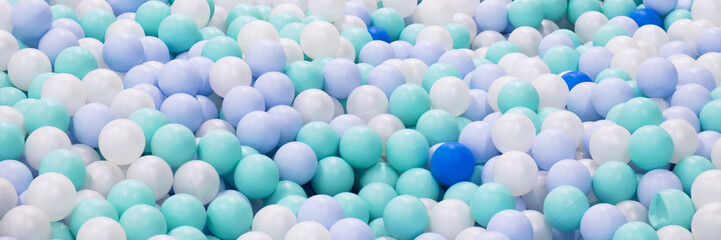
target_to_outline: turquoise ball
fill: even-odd
[[[167,229],[174,229],[181,226],[189,226],[198,229],[202,229],[206,224],[206,216],[207,216],[205,208],[201,202],[196,198],[187,194],[175,194],[165,200],[160,208],[161,212],[165,218],[167,225]]]
[[[349,163],[353,168],[364,169],[372,166],[379,160],[383,151],[383,143],[380,137],[376,131],[369,127],[365,126],[355,126],[345,131],[340,140],[339,147],[340,156]]]
[[[128,209],[120,218],[119,222],[125,231],[128,240],[144,240],[156,235],[167,233],[167,224],[164,216],[158,209],[153,206],[143,205],[137,205]]]
[[[589,202],[585,194],[577,188],[565,185],[555,188],[549,192],[545,199],[543,206],[543,209],[546,220],[556,229],[563,231],[573,231],[580,228],[581,219],[590,206]]]
[[[408,195],[402,195],[392,199],[387,205],[383,213],[383,222],[386,230],[390,236],[399,239],[412,239],[423,233],[428,225],[430,218],[427,209],[421,200],[415,197]]]
[[[515,209],[515,199],[510,190],[502,184],[491,182],[482,185],[476,189],[470,199],[470,205],[471,213],[476,223],[480,224],[481,226],[486,227],[493,216],[500,211],[511,209]]]
[[[86,178],[86,168],[85,163],[81,156],[72,150],[64,149],[59,149],[51,152],[46,155],[41,162],[39,169],[39,174],[42,174],[50,172],[54,172],[59,173],[67,177],[73,184],[76,190],[79,190],[85,182]]]
[[[638,180],[635,173],[631,167],[624,163],[619,161],[610,161],[612,162],[607,162],[598,167],[592,178],[592,189],[600,202],[614,204],[631,199],[635,196],[638,184]]]
[[[230,194],[225,194],[216,198],[208,205],[207,212],[207,226],[211,233],[215,236],[222,239],[235,239],[250,230],[253,217],[253,211],[249,202],[244,198],[242,196]]]
[[[662,128],[657,126],[649,125],[637,129],[632,135],[629,142],[628,149],[631,160],[640,168],[648,171],[656,169],[662,168],[668,164],[673,156],[674,148],[673,140],[668,132]]]
[[[255,154],[243,158],[238,164],[234,173],[234,182],[239,191],[251,199],[260,199],[269,196],[274,192],[279,181],[279,173],[274,161],[265,155]]]

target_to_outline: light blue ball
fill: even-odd
[[[625,30],[628,35],[628,36],[632,36],[639,27],[637,23],[631,18],[627,16],[618,16],[611,18],[608,23],[608,24],[612,24],[620,26]]]
[[[234,126],[237,126],[239,121],[248,113],[254,111],[264,111],[266,108],[265,102],[262,94],[257,89],[247,86],[239,86],[230,90],[226,95],[222,103],[222,112],[226,120]]]
[[[360,51],[358,59],[360,63],[367,63],[375,66],[379,65],[387,60],[391,59],[396,57],[395,52],[388,42],[380,41],[380,40],[376,40],[368,43],[364,45]]]
[[[592,180],[591,175],[587,168],[579,161],[572,159],[567,159],[558,162],[551,167],[546,178],[546,187],[549,192],[556,188],[564,185],[568,185],[577,188],[586,194],[590,192]]]
[[[105,105],[98,103],[91,103],[80,107],[72,119],[72,130],[77,140],[81,143],[94,148],[98,148],[98,141],[101,130],[105,127],[105,125],[111,121],[116,119],[116,117],[113,113],[110,108]]]
[[[265,73],[274,71],[279,72],[285,68],[287,60],[284,48],[277,41],[269,40],[260,40],[251,45],[244,54],[246,63],[248,64],[254,77],[259,77]]]
[[[622,211],[614,205],[604,203],[602,204],[598,204],[591,207],[585,212],[581,220],[580,231],[584,239],[591,240],[595,240],[612,239],[617,229],[627,222],[627,221]]]
[[[502,1],[494,0],[492,1],[484,1],[479,4],[475,12],[474,19],[480,31],[492,30],[494,31],[501,32],[506,29],[507,25],[509,25],[509,22],[507,14],[508,9],[506,3]]]
[[[475,164],[485,164],[491,158],[500,154],[493,143],[491,135],[492,125],[481,121],[476,121],[469,124],[464,128],[462,130],[457,141],[467,147],[472,153],[475,160]]]
[[[711,131],[707,130],[697,134],[697,136],[699,140],[699,144],[695,154],[696,155],[702,156],[708,159],[712,159],[710,157],[713,144],[719,139],[721,139],[721,133],[715,132],[717,131]]]
[[[118,15],[129,12],[134,12],[146,1],[142,0],[108,0],[107,2],[111,7],[113,11],[116,15]]]
[[[319,223],[329,229],[337,222],[344,218],[343,208],[341,206],[333,197],[326,195],[316,195],[309,198],[301,205],[297,215],[299,222],[306,221],[314,221]]]
[[[442,235],[438,233],[432,232],[426,232],[416,237],[414,240],[446,240],[446,238]]]
[[[161,71],[156,68],[148,65],[141,64],[134,67],[129,70],[124,76],[123,81],[124,88],[129,88],[139,84],[148,84],[157,86],[159,71]]]
[[[204,122],[213,119],[217,119],[218,117],[218,109],[214,102],[209,98],[201,95],[197,95],[195,98],[199,103],[201,108],[202,114],[202,121]]]
[[[721,52],[721,27],[710,27],[702,31],[698,36],[696,43],[696,49],[699,56],[711,52]]]
[[[144,49],[141,40],[135,36],[127,33],[116,33],[109,37],[104,43],[102,52],[104,61],[110,69],[120,72],[126,72],[133,67],[142,63],[144,59]]]
[[[54,63],[56,58],[61,51],[69,47],[75,46],[79,46],[78,37],[74,33],[68,30],[60,28],[55,28],[47,32],[40,40],[38,45],[38,49],[44,53],[49,58],[51,63]]]
[[[313,178],[318,164],[318,160],[312,148],[306,144],[301,142],[289,142],[280,147],[273,158],[279,172],[280,180],[289,180],[301,185],[305,184]]]
[[[275,148],[279,141],[281,132],[279,125],[273,116],[263,111],[254,111],[247,114],[238,122],[236,134],[242,145],[250,146],[255,149],[260,153],[265,153],[269,152]]]
[[[160,89],[167,97],[178,93],[183,93],[191,95],[197,94],[202,82],[202,78],[196,67],[187,60],[172,60],[164,65],[160,71],[158,77],[158,85]]]
[[[421,41],[416,43],[410,51],[409,58],[416,58],[422,61],[427,65],[431,65],[435,64],[438,60],[445,52],[445,50],[441,44],[433,41]]]
[[[18,1],[13,7],[10,16],[10,21],[12,28],[13,35],[31,47],[36,47],[40,38],[50,29],[52,22],[52,12],[50,7],[46,1],[38,0],[30,0],[26,1]]]
[[[680,180],[673,172],[663,169],[657,169],[647,172],[639,181],[637,191],[639,202],[648,208],[654,196],[660,191],[666,189],[676,189],[680,191],[683,191],[682,185]]]
[[[438,60],[438,63],[444,63],[449,64],[455,67],[459,72],[462,78],[468,74],[475,69],[475,66],[472,58],[466,53],[461,50],[451,50],[441,55]]]
[[[295,90],[291,80],[287,75],[279,72],[267,72],[259,77],[252,86],[263,95],[267,108],[271,108],[278,105],[290,105],[293,101],[295,94]]]
[[[531,151],[531,155],[540,169],[549,170],[558,162],[565,159],[575,159],[576,147],[575,142],[571,136],[567,132],[557,129],[551,129],[547,129],[542,131],[534,138]]]
[[[183,93],[177,93],[179,94],[174,94],[167,98],[160,107],[160,111],[167,117],[169,123],[177,123],[187,127],[190,131],[195,132],[203,121],[203,113],[200,105],[197,99],[190,95]]]
[[[650,9],[656,12],[659,16],[663,16],[666,15],[675,9],[677,5],[677,1],[659,0],[643,0],[643,4],[645,8]]]
[[[352,90],[361,85],[361,73],[357,65],[353,61],[342,58],[337,58],[328,62],[322,70],[323,80],[324,78],[323,86],[323,90],[331,96],[340,99],[347,99]]]
[[[684,84],[688,84],[695,83],[704,86],[709,91],[713,91],[716,87],[716,83],[715,79],[713,75],[709,70],[704,67],[700,66],[693,66],[685,69],[680,72],[679,75],[678,85],[680,86]]]
[[[365,123],[362,119],[355,115],[351,114],[344,114],[336,117],[329,123],[332,128],[334,129],[337,134],[339,138],[342,137],[343,133],[347,130],[353,127],[365,125]]]
[[[611,121],[607,120],[598,120],[600,121],[593,122],[588,125],[585,129],[582,141],[583,148],[584,146],[585,153],[590,154],[590,148],[589,150],[590,140],[592,136],[595,132],[597,130],[601,127],[611,125],[615,125],[615,123]]]
[[[599,83],[597,85],[593,90],[591,98],[593,106],[597,113],[605,117],[611,109],[615,106],[626,102],[634,97],[633,90],[627,82],[619,78],[611,77],[613,78],[607,78]]]
[[[405,41],[399,40],[397,41],[391,42],[390,44],[394,51],[397,59],[407,59],[413,46],[411,43]]]
[[[153,100],[155,104],[155,109],[160,109],[161,105],[166,98],[157,86],[152,85],[144,83],[143,84],[139,84],[132,87],[132,88],[141,90],[147,93]]]
[[[148,36],[140,38],[144,49],[143,61],[155,61],[163,63],[167,63],[170,59],[170,53],[167,45],[163,41],[156,37]]]
[[[351,15],[359,17],[365,23],[367,27],[368,26],[370,25],[370,13],[367,7],[360,2],[358,1],[346,1],[345,6],[344,15]]]
[[[299,112],[293,108],[289,106],[283,105],[279,105],[269,109],[267,113],[273,116],[277,122],[279,126],[281,131],[280,138],[278,144],[280,145],[295,140],[296,136],[299,131],[303,126],[303,120]]]
[[[491,84],[498,78],[507,75],[504,69],[499,66],[495,64],[484,64],[475,69],[472,73],[470,81],[470,89],[479,89],[483,90],[487,92],[489,89]]]
[[[671,97],[669,103],[673,106],[683,106],[688,108],[698,115],[701,111],[704,105],[712,100],[711,94],[708,89],[698,84],[685,84],[678,87]]]
[[[18,195],[25,192],[33,179],[33,175],[29,168],[21,162],[14,160],[10,160],[6,160],[0,161],[0,178],[6,179],[12,184],[16,191]]]
[[[504,210],[495,214],[490,220],[486,229],[489,231],[499,232],[507,236],[511,239],[525,240],[529,240],[533,239],[534,233],[532,225],[529,219],[522,213],[516,210]]]
[[[671,95],[676,90],[676,86],[678,82],[678,74],[676,68],[671,61],[665,58],[658,57],[654,57],[646,60],[638,66],[636,77],[636,81],[641,92],[646,96],[652,98],[664,98]]]
[[[697,132],[700,132],[700,124],[698,116],[691,110],[689,108],[681,106],[673,106],[664,110],[662,114],[665,120],[672,119],[681,119],[691,124]]]
[[[493,182],[493,170],[495,163],[495,162],[498,158],[498,156],[495,156],[491,158],[484,164],[482,169],[481,180],[483,184]]]
[[[188,51],[188,59],[196,57],[201,56],[202,50],[207,42],[209,41],[207,40],[201,40],[203,41],[199,41],[192,45],[190,49]]]
[[[567,36],[563,34],[559,33],[552,33],[545,36],[540,42],[538,48],[538,55],[542,58],[548,50],[556,46],[564,45],[570,47],[575,47],[573,41]]]
[[[493,111],[488,101],[488,94],[486,91],[479,89],[471,89],[470,91],[471,101],[467,110],[461,116],[473,121],[480,121]],[[472,78],[472,74],[468,74],[465,78]]]
[[[378,87],[384,92],[386,96],[390,97],[395,89],[402,85],[406,83],[406,79],[401,70],[397,67],[393,65],[387,64],[381,64],[372,69],[368,75],[366,80],[368,85],[372,85]]]
[[[610,67],[610,64],[613,57],[613,53],[609,50],[603,47],[591,47],[582,54],[579,60],[579,71],[586,73],[591,79],[595,79],[600,72]]]
[[[603,118],[596,111],[593,105],[592,100],[592,94],[597,85],[591,82],[583,82],[576,85],[569,93],[567,97],[567,109],[575,114],[583,121],[593,121]]]
[[[658,56],[660,57],[667,58],[674,55],[679,54],[683,54],[695,59],[696,57],[695,51],[688,43],[681,41],[675,40],[677,41],[671,41],[663,45],[658,51]]]
[[[189,59],[188,61],[195,67],[198,72],[200,76],[200,86],[198,90],[197,95],[208,96],[214,93],[209,81],[209,74],[212,67],[214,63],[213,61],[205,57],[200,56],[196,56]]]
[[[338,221],[329,229],[332,239],[362,240],[369,240],[374,239],[373,233],[370,227],[364,222],[358,219],[354,218],[345,218]]]

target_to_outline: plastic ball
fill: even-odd
[[[301,142],[289,142],[279,148],[274,157],[274,161],[278,168],[281,180],[289,180],[302,185],[309,182],[315,172],[317,163],[317,159],[312,149],[308,145]]]
[[[470,102],[470,94],[468,86],[461,79],[454,77],[444,77],[437,80],[432,86],[429,93],[432,107],[445,110],[454,116],[459,116],[465,112]]]
[[[510,189],[514,196],[520,196],[530,192],[535,185],[538,174],[538,167],[531,157],[527,154],[517,151],[510,151],[503,154],[498,158],[493,167],[493,181],[504,185]]]
[[[313,239],[324,240],[331,240],[331,234],[328,229],[319,223],[311,221],[304,221],[296,224],[289,229],[284,239],[291,240],[309,240]]]
[[[53,127],[43,127],[36,130],[30,134],[25,142],[25,146],[24,151],[27,162],[35,169],[39,169],[42,159],[49,153],[57,149],[70,149],[71,144],[69,139],[65,133],[58,129]]]
[[[13,6],[10,16],[10,22],[13,28],[14,35],[18,36],[23,41],[27,42],[32,46],[37,46],[37,41],[50,29],[52,22],[52,13],[49,5],[43,1],[29,1],[25,2],[22,2]]]
[[[420,132],[413,130],[405,129],[393,133],[388,140],[387,145],[387,150],[386,155],[389,163],[395,170],[403,171],[418,167],[422,167],[427,161],[429,153],[428,151],[429,145],[424,136]]]
[[[276,205],[269,205],[259,210],[256,214],[254,218],[252,218],[252,230],[268,234],[268,236],[280,239],[284,238],[291,227],[296,224],[297,220],[293,212],[284,206]]]
[[[252,147],[261,153],[265,153],[275,148],[278,143],[280,136],[280,127],[273,116],[263,111],[254,111],[245,115],[238,124],[238,130],[236,134],[242,145],[246,145]],[[263,135],[263,138],[258,138]]]
[[[713,217],[721,211],[721,204],[717,203],[709,203],[709,204],[699,207],[693,217],[691,225],[691,231],[695,239],[713,239],[718,233],[718,223],[713,221]]]
[[[216,131],[215,130],[209,132],[203,136],[198,143],[197,156],[199,158],[213,166],[217,172],[221,175],[231,172],[241,158],[241,146],[236,136],[229,132],[220,130]]]
[[[639,65],[636,78],[639,85],[638,85],[643,94],[649,97],[665,98],[673,93],[678,82],[678,77],[676,69],[668,60],[661,58],[650,58]]]
[[[21,239],[49,239],[51,234],[51,226],[49,218],[43,211],[36,207],[28,205],[23,205],[12,208],[3,216],[3,224],[0,224],[0,235]]]
[[[330,57],[334,55],[340,44],[340,35],[335,27],[330,23],[323,21],[316,21],[309,24],[304,27],[300,37],[300,45],[306,55],[313,59],[324,57]]]
[[[196,152],[196,144],[195,137],[189,129],[183,125],[171,123],[158,128],[153,135],[151,142],[151,150],[152,154],[161,158],[167,162],[170,167],[176,169],[193,158]]]
[[[341,155],[352,167],[361,169],[369,167],[373,165],[379,159],[383,149],[382,141],[379,135],[371,128],[363,126],[356,126],[358,127],[353,127],[347,130],[340,139],[339,147],[339,151]]]
[[[155,108],[155,104],[154,101],[149,94],[139,89],[129,88],[122,91],[116,94],[111,103],[110,106],[111,109],[117,118],[128,118],[131,114],[140,109],[145,108]]]
[[[333,101],[327,93],[317,89],[309,89],[300,93],[293,102],[293,106],[303,117],[305,123],[316,121],[330,122],[335,115]]]
[[[598,204],[589,208],[583,215],[580,226],[581,234],[585,239],[611,239],[618,228],[627,222],[623,212],[616,206],[608,204]]]
[[[530,222],[533,227],[533,234],[534,238],[543,239],[551,239],[553,234],[551,225],[546,221],[544,215],[538,211],[532,210],[526,210],[521,212],[528,218]]]
[[[658,236],[655,231],[653,227],[645,223],[636,221],[632,221],[624,224],[617,230],[612,239],[618,240],[637,239],[658,239]]]
[[[320,160],[318,163],[317,169],[311,181],[311,184],[316,192],[322,194],[328,194],[328,195],[341,193],[349,190],[352,188],[354,181],[354,175],[352,167],[343,159],[335,157],[329,157]]]
[[[98,238],[113,240],[126,239],[127,237],[126,233],[121,224],[115,220],[107,217],[96,217],[91,219],[84,223],[78,231],[76,239],[81,240],[100,239]]]
[[[704,172],[699,175],[694,182],[691,188],[691,197],[695,206],[697,210],[706,205],[711,205],[712,202],[716,202],[718,198],[717,192],[714,190],[716,187],[713,183],[715,180],[721,177],[721,171],[715,169]]]
[[[623,105],[620,113],[619,124],[625,128],[631,133],[644,126],[649,125],[657,125],[663,123],[663,115],[661,114],[661,110],[657,104],[648,98],[637,97],[630,100]]]
[[[123,83],[120,77],[112,71],[107,69],[98,69],[87,72],[82,79],[83,85],[87,94],[87,103],[100,103],[107,106],[110,106],[114,97],[123,90]]]
[[[110,161],[120,165],[127,165],[138,159],[141,155],[145,146],[145,137],[143,131],[135,122],[129,120],[120,119],[109,122],[100,132],[98,142],[100,152]]]
[[[583,215],[589,208],[589,202],[584,193],[574,187],[568,186],[561,186],[549,192],[544,203],[543,209],[547,219],[554,228],[563,231],[572,231],[578,229],[580,226]]]
[[[252,78],[251,69],[245,61],[237,57],[230,56],[228,57],[224,57],[216,61],[211,68],[209,78],[210,86],[216,94],[222,97],[226,97],[229,92],[236,87],[241,85],[250,86]]]
[[[213,200],[208,207],[207,214],[208,218],[207,225],[210,230],[215,236],[229,238],[234,238],[242,235],[250,229],[252,222],[252,210],[249,201],[241,196],[233,195],[222,195]]]
[[[227,93],[223,101],[222,112],[225,117],[232,125],[236,126],[244,116],[253,111],[265,111],[265,102],[261,93],[257,90],[248,86],[238,86],[235,87]]]
[[[59,149],[47,154],[41,163],[38,174],[42,174],[50,172],[54,172],[59,173],[67,177],[73,184],[76,190],[81,188],[85,181],[86,175],[85,163],[82,158],[76,152],[66,149]]]
[[[389,201],[399,195],[396,192],[392,187],[387,184],[380,182],[376,182],[365,185],[359,192],[358,196],[364,200],[367,205],[370,215],[369,219],[373,219],[380,218],[384,216],[384,210]]]
[[[356,115],[367,122],[376,115],[387,112],[388,106],[388,98],[380,88],[370,85],[364,85],[353,90],[349,96],[346,104],[347,113]]]
[[[717,131],[721,129],[721,125],[715,123],[712,119],[713,119],[721,113],[721,101],[717,100],[713,100],[713,101],[706,103],[702,109],[699,115],[700,123],[703,130],[710,130]]]
[[[209,164],[203,161],[194,160],[185,163],[178,168],[175,172],[173,184],[173,189],[175,193],[183,193],[191,195],[199,199],[204,204],[209,203],[216,195],[220,180],[214,168]]]
[[[126,232],[128,239],[145,239],[157,235],[167,233],[167,226],[164,217],[160,211],[153,207],[145,205],[137,205],[128,209],[121,217],[118,221]]]
[[[530,119],[524,115],[519,113],[512,112],[504,114],[493,126],[492,135],[493,143],[499,151],[503,153],[511,151],[521,151],[526,152],[531,149],[536,132],[535,127]]]
[[[337,134],[330,125],[324,122],[316,121],[315,122],[311,122],[305,125],[298,131],[296,140],[307,144],[314,150],[316,157],[320,159],[334,155],[338,149],[339,138]]]
[[[657,233],[660,240],[679,239],[693,239],[693,236],[691,232],[685,228],[675,225],[670,225],[668,226],[667,226],[657,230]]]
[[[5,160],[0,162],[0,177],[8,181],[12,184],[13,188],[16,192],[15,194],[19,195],[27,189],[33,178],[29,168],[20,162],[13,160]]]
[[[648,210],[644,205],[637,201],[627,200],[628,201],[623,201],[616,204],[616,205],[622,212],[626,218],[628,222],[637,221],[648,223]]]
[[[651,170],[663,167],[669,163],[673,154],[674,147],[672,137],[663,128],[655,126],[644,126],[635,131],[631,136],[628,147],[631,159],[636,165],[645,170]]]
[[[34,179],[29,186],[26,194],[28,204],[42,210],[47,216],[49,220],[55,221],[60,220],[68,216],[71,212],[76,202],[76,195],[75,188],[70,179],[59,173],[50,172],[41,175]]]
[[[182,226],[187,226],[195,228],[202,228],[206,223],[206,212],[201,202],[195,197],[185,194],[178,194],[171,196],[164,201],[160,208],[161,212],[165,218],[167,223],[168,229],[173,229]]]
[[[369,218],[369,210],[368,205],[363,198],[355,194],[347,192],[343,192],[335,195],[334,198],[336,199],[343,209],[344,215],[347,218],[355,218],[359,219],[364,222],[367,222]]]
[[[244,158],[239,162],[234,173],[234,182],[240,192],[252,199],[257,199],[266,197],[273,193],[279,180],[279,176],[278,169],[273,161],[269,158],[265,156],[256,154]]]
[[[499,32],[504,30],[509,23],[507,13],[508,9],[504,1],[485,1],[479,4],[475,11],[474,19],[478,26],[481,31],[490,30]]]
[[[508,18],[510,22],[514,27],[528,26],[536,28],[540,25],[544,15],[543,6],[540,1],[528,0],[530,1],[521,1],[515,2],[509,5],[508,10]]]
[[[172,53],[178,53],[186,51],[197,41],[200,35],[197,27],[194,21],[190,16],[183,14],[170,14],[169,16],[162,20],[158,26],[158,38],[164,42]]]
[[[15,52],[8,61],[7,70],[8,75],[13,85],[22,90],[28,90],[31,82],[38,75],[42,73],[51,71],[51,62],[45,54],[37,49],[28,48]]]
[[[168,192],[172,186],[173,182],[173,173],[169,165],[161,158],[153,156],[144,156],[131,164],[127,170],[126,175],[126,179],[135,179],[143,182],[150,187],[156,200],[160,199],[167,195]]]
[[[471,213],[476,222],[483,226],[487,226],[491,218],[498,212],[509,209],[514,209],[515,201],[509,189],[503,185],[498,183],[487,183],[482,185],[477,189],[474,192],[470,200]]]
[[[558,162],[551,167],[548,173],[546,181],[548,191],[550,192],[555,188],[565,185],[567,185],[575,187],[587,194],[591,191],[591,175],[587,168],[581,163],[575,160],[570,160],[566,159]]]
[[[418,236],[425,230],[429,223],[429,216],[425,207],[421,201],[413,196],[403,195],[394,198],[388,202],[383,215],[383,223],[390,235],[403,239],[412,238]]]
[[[333,59],[323,69],[322,73],[324,79],[323,88],[330,96],[342,99],[348,98],[352,90],[360,86],[361,80],[361,76],[360,71],[356,65],[352,61],[345,59]]]
[[[592,188],[594,193],[600,202],[614,204],[618,203],[622,201],[629,200],[635,195],[638,182],[633,169],[625,163],[617,161],[610,161],[600,165],[596,170],[592,178]]]
[[[681,226],[687,228],[691,228],[691,221],[695,210],[690,197],[681,191],[674,189],[667,189],[659,192],[655,195],[649,206],[649,217],[650,223],[654,228],[659,229],[666,226],[673,225]]]
[[[611,161],[620,161],[626,163],[631,160],[628,150],[628,144],[631,138],[631,134],[623,127],[616,125],[611,125],[607,126],[604,126],[595,131],[591,137],[589,144],[590,153],[596,163],[601,164]]]

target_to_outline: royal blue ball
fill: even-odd
[[[639,27],[649,24],[652,24],[657,26],[661,28],[665,27],[664,26],[659,15],[654,11],[650,9],[637,9],[628,16],[635,21]]]
[[[574,87],[580,83],[585,82],[593,82],[593,80],[586,74],[582,72],[576,71],[570,71],[561,76],[567,84],[569,90],[573,89],[573,87]]]
[[[469,180],[473,173],[475,162],[474,156],[468,148],[462,144],[455,142],[447,142],[438,147],[432,154],[431,163],[431,171],[434,177],[443,185],[450,186],[456,183]]]
[[[383,29],[379,27],[373,26],[369,27],[368,26],[368,31],[370,34],[373,40],[377,40],[387,42],[385,43],[390,43],[391,41],[391,39],[388,33]]]

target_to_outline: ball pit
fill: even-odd
[[[0,0],[0,239],[236,239],[240,240],[381,239],[455,240],[504,239],[717,239],[721,231],[721,169],[721,2],[714,0],[452,0],[173,0]]]

